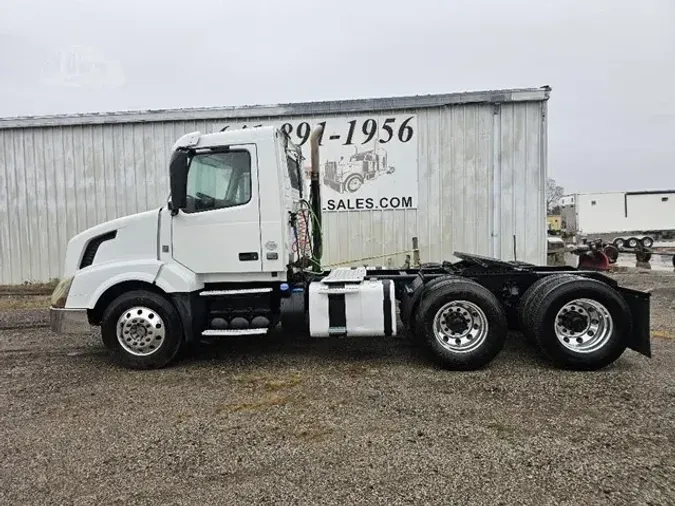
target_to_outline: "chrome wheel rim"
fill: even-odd
[[[567,303],[558,311],[555,321],[555,334],[560,343],[567,349],[580,353],[591,353],[600,349],[608,342],[613,332],[613,320],[608,310],[603,304],[591,299],[576,299]]]
[[[435,338],[442,347],[452,352],[459,353],[468,353],[480,347],[487,337],[489,327],[487,317],[482,309],[474,303],[464,300],[456,300],[446,304],[437,311],[433,323],[433,330]]]
[[[118,341],[125,351],[135,356],[147,356],[156,352],[163,344],[165,337],[165,326],[163,320],[155,311],[145,307],[138,306],[125,311],[118,319],[116,330]]]

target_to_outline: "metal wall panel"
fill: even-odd
[[[371,104],[359,110],[409,112],[417,115],[419,203],[418,209],[332,212],[324,214],[325,265],[355,260],[372,265],[402,265],[405,254],[392,254],[410,249],[413,237],[419,237],[422,261],[450,259],[455,250],[541,263],[546,261],[545,222],[546,134],[546,96],[528,89],[519,95],[502,92],[474,100],[453,95],[440,106],[430,97],[421,97],[432,105],[402,108],[393,100]],[[200,117],[193,111],[186,111],[183,122],[179,113],[128,115],[126,123],[119,115],[82,117],[77,122],[73,117],[0,121],[0,285],[44,281],[60,276],[67,242],[75,234],[95,224],[163,205],[168,193],[168,162],[171,146],[181,134],[196,130],[210,132],[219,130],[233,113],[219,115],[206,109]],[[264,108],[251,108],[256,115],[245,117],[245,108],[236,109],[239,120],[282,122],[290,117],[335,116],[346,114],[340,107],[323,105],[325,110],[318,111],[305,104],[293,110],[280,106],[263,115]]]

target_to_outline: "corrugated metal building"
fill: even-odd
[[[404,255],[394,253],[410,249],[413,236],[418,236],[422,261],[449,259],[456,250],[541,263],[546,260],[545,184],[547,157],[547,102],[551,88],[541,88],[264,106],[148,111],[0,119],[0,284],[44,281],[60,276],[67,240],[78,232],[102,222],[163,205],[168,195],[168,161],[172,144],[183,133],[197,130],[205,132],[270,123],[281,125],[301,144],[312,125],[328,121],[322,145],[322,161],[335,177],[324,182],[330,204],[324,217],[325,265],[382,255],[368,264],[384,264],[389,253],[395,264],[403,264]],[[378,167],[378,179],[352,175],[370,163]]]

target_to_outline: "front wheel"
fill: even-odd
[[[434,357],[440,365],[448,369],[461,370],[475,370],[487,365],[499,352],[503,347],[507,332],[507,323],[505,313],[499,301],[490,291],[474,281],[462,279],[450,279],[436,285],[427,292],[419,307],[417,320],[420,332],[425,339]]]
[[[138,290],[122,294],[109,305],[104,314],[101,327],[102,337],[105,346],[111,350],[116,361],[127,368],[136,369],[151,369],[163,367],[175,358],[183,342],[183,334],[179,316],[173,305],[159,294],[143,290]]]

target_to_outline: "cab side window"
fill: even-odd
[[[245,205],[251,200],[251,160],[249,152],[244,150],[235,150],[225,152],[197,154],[193,157],[189,167],[187,185],[187,206],[184,211],[188,213],[193,213]]]

